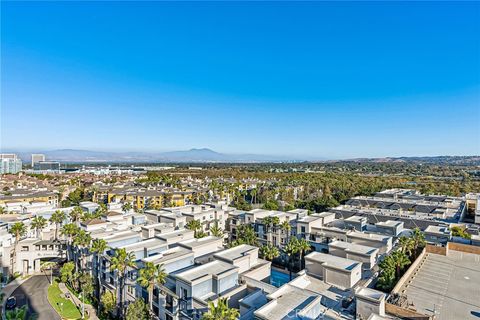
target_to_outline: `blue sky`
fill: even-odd
[[[480,4],[476,2],[455,3],[443,2],[336,2],[299,3],[277,2],[213,3],[117,2],[2,2],[1,23],[1,148],[30,149],[71,148],[97,150],[162,151],[206,147],[225,153],[251,153],[339,158],[414,155],[467,155],[480,154]]]

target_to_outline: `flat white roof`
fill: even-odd
[[[378,222],[374,225],[381,226],[396,227],[404,223],[401,221],[400,221],[389,220],[385,221]]]
[[[384,299],[385,299],[386,294],[380,291],[365,287],[360,287],[356,290],[355,295],[366,299],[375,301],[379,302]]]
[[[346,271],[350,271],[361,264],[360,262],[332,255],[318,252],[313,252],[304,257],[305,259],[315,261],[325,266],[334,267],[332,268],[341,269]]]
[[[187,229],[182,229],[180,230],[175,230],[175,231],[162,234],[161,234],[156,237],[159,237],[161,239],[170,240],[168,239],[180,238],[185,235],[191,235],[193,238],[194,232],[194,231]]]
[[[321,299],[320,295],[308,290],[304,290],[288,284],[287,283],[270,296],[275,299],[255,311],[255,315],[264,319],[275,320],[290,319],[298,319],[296,314],[305,309],[308,309],[309,305],[315,304],[320,304],[319,299]],[[321,309],[325,309],[322,305]],[[295,314],[294,318],[291,314]]]
[[[244,256],[253,251],[258,250],[258,248],[250,245],[243,244],[220,252],[213,255],[216,257],[222,258],[226,260],[233,261]]]
[[[196,248],[205,245],[212,244],[218,242],[222,244],[224,239],[213,236],[206,236],[208,237],[199,238],[195,238],[183,241],[179,243],[179,245],[190,248]]]
[[[189,282],[193,282],[200,279],[210,277],[219,277],[228,273],[238,271],[237,267],[231,264],[216,260],[211,262],[195,267],[189,269],[182,272],[176,273],[175,276],[180,279]]]
[[[193,253],[191,250],[181,247],[174,247],[174,248],[164,251],[159,254],[155,255],[142,259],[145,262],[153,262],[155,265],[160,264],[164,264],[177,259],[178,258],[183,257],[188,255],[192,255],[193,257]]]
[[[344,249],[349,252],[367,255],[375,254],[374,253],[379,251],[379,249],[377,248],[362,245],[341,241],[334,241],[330,243],[329,242],[329,247],[334,247]]]
[[[449,231],[448,227],[442,226],[438,226],[430,225],[423,231],[425,232],[438,234],[449,235],[450,233],[450,229]]]
[[[347,235],[349,236],[358,238],[367,239],[384,242],[389,240],[391,237],[379,234],[370,233],[366,233],[357,231],[352,231]]]
[[[138,242],[122,246],[119,248],[124,248],[128,251],[134,251],[139,250],[145,248],[149,249],[150,248],[155,248],[161,246],[167,246],[167,244],[164,240],[156,238],[153,238],[145,240]]]

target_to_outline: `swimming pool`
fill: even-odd
[[[271,271],[270,280],[270,284],[276,287],[279,287],[286,283],[287,283],[290,281],[289,274],[273,269]],[[292,273],[292,275],[292,280],[294,277]]]

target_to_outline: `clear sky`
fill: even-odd
[[[480,155],[480,2],[354,2],[302,2],[189,3],[143,2],[2,2],[1,7],[1,148],[30,149],[66,148],[95,150],[162,151],[206,147],[224,153],[250,153],[338,158],[416,155]]]

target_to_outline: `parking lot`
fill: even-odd
[[[448,256],[445,256],[429,253],[425,261],[418,270],[404,285],[401,290],[407,297],[409,303],[413,303],[418,312],[430,315],[435,315],[435,319],[447,320],[458,319],[480,319],[480,255],[449,250]]]

